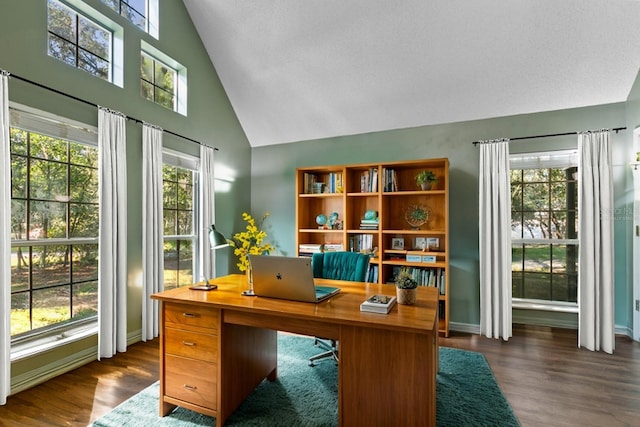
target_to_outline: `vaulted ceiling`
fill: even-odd
[[[625,101],[640,68],[640,1],[633,0],[214,0],[183,0],[252,147],[393,129],[556,110]]]

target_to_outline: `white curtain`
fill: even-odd
[[[142,341],[153,339],[159,335],[159,306],[158,301],[150,299],[150,295],[163,290],[163,189],[162,170],[163,166],[162,151],[162,129],[144,122],[143,127],[143,204],[142,208],[143,216],[143,283],[142,308]]]
[[[99,238],[99,315],[98,358],[112,356],[118,352],[126,352],[127,336],[127,239],[126,149],[125,117],[121,114],[101,107],[98,112],[99,176],[100,227]]]
[[[10,274],[11,264],[11,239],[10,235],[11,195],[11,176],[9,126],[8,73],[0,69],[0,405],[6,405],[6,399],[10,392],[10,302],[11,296],[10,292],[11,278]]]
[[[578,294],[579,312],[579,329],[578,346],[594,351],[602,350],[608,353],[613,353],[615,346],[613,271],[613,217],[614,212],[611,161],[610,133],[607,129],[602,131],[580,133],[578,137],[579,161],[579,262]]]
[[[503,338],[506,342],[512,335],[512,312],[511,237],[511,203],[509,173],[509,139],[482,142],[480,146],[479,195],[479,214],[480,300],[480,333],[490,338]]]
[[[198,236],[200,260],[200,275],[209,279],[215,277],[215,252],[211,249],[208,237],[208,229],[210,225],[214,224],[215,217],[214,194],[214,149],[208,146],[200,145],[200,168],[199,173],[200,177],[199,194],[199,220],[197,232]],[[194,277],[194,282],[201,279],[198,277]]]

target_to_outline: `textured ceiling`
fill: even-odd
[[[640,0],[404,0],[400,1],[364,0],[183,0],[252,147],[360,133],[562,109],[625,101],[640,68]]]

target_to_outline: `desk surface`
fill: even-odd
[[[164,301],[185,302],[219,308],[232,308],[237,311],[245,311],[254,313],[265,312],[278,312],[281,317],[289,317],[293,319],[312,319],[317,321],[332,322],[357,326],[365,324],[369,327],[379,327],[383,329],[400,329],[404,331],[416,333],[431,333],[437,320],[437,305],[438,293],[435,287],[418,287],[418,301],[414,306],[396,305],[389,314],[361,312],[359,308],[361,303],[370,296],[375,294],[396,295],[395,285],[372,284],[321,279],[316,279],[317,284],[341,287],[340,293],[325,301],[318,303],[307,303],[255,296],[251,297],[240,295],[247,287],[246,276],[237,274],[217,278],[210,282],[218,286],[216,290],[206,291],[191,290],[187,287],[173,289],[151,296],[155,299]]]

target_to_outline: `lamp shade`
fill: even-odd
[[[215,226],[213,223],[209,228],[209,239],[212,249],[218,249],[223,247],[230,246],[226,238],[223,234],[216,230]]]

